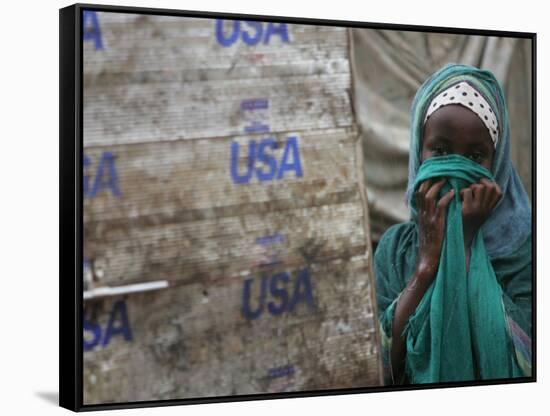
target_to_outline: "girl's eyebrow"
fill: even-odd
[[[477,143],[473,145],[472,144],[471,148],[477,150],[482,150],[487,152],[490,150],[489,146],[488,146],[483,143]]]
[[[428,140],[429,144],[433,144],[435,143],[442,142],[447,144],[451,142],[451,140],[444,136],[440,136],[438,135],[431,138]]]
[[[485,141],[475,141],[477,142],[472,142],[470,145],[471,148],[484,150],[489,152],[492,148],[492,146],[488,143]]]

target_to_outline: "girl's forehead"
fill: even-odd
[[[442,107],[435,111],[424,126],[423,132],[423,143],[430,142],[436,139],[452,142],[457,142],[461,144],[482,144],[492,148],[493,144],[491,137],[486,127],[476,114],[472,111],[460,105],[453,104]]]

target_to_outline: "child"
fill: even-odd
[[[531,376],[531,209],[528,197],[511,162],[508,116],[502,89],[492,73],[469,66],[448,64],[431,76],[419,89],[413,101],[408,184],[406,196],[411,215],[409,222],[393,225],[383,235],[376,249],[374,265],[386,383],[409,384],[496,379]]]

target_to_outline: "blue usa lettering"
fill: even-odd
[[[255,302],[256,306],[253,310],[251,303],[251,296],[252,286],[255,280],[259,280],[253,278],[245,280],[243,288],[242,313],[245,318],[249,320],[254,320],[261,316],[265,309],[273,316],[279,315],[286,311],[292,312],[298,303],[306,303],[309,308],[315,308],[309,271],[307,268],[298,271],[297,276],[292,283],[288,272],[281,272],[271,276],[264,274],[260,279],[260,288],[258,298]],[[268,292],[271,296],[272,300],[266,303]]]
[[[295,177],[302,177],[303,175],[297,137],[293,136],[288,136],[286,142],[280,162],[278,162],[272,153],[277,146],[276,142],[273,138],[269,137],[263,139],[258,143],[254,140],[249,141],[246,161],[246,169],[240,172],[238,165],[240,146],[238,142],[231,142],[231,161],[230,165],[231,177],[234,183],[239,184],[244,184],[249,183],[254,175],[262,182],[264,181],[279,180],[284,178],[285,174],[289,175],[293,172]],[[255,168],[256,164],[257,159],[262,165]]]
[[[295,373],[295,369],[293,364],[291,364],[284,366],[280,367],[276,367],[268,369],[268,373],[267,377],[269,378],[273,378],[286,377],[293,375]]]
[[[92,168],[92,159],[88,156],[84,154],[83,163],[83,195],[87,198],[92,198],[103,192],[109,192],[114,196],[120,197],[121,195],[115,157],[111,152],[103,152],[101,156],[95,173],[90,171]]]
[[[125,300],[119,300],[114,303],[109,315],[108,325],[103,329],[100,324],[93,322],[89,319],[89,311],[85,311],[83,322],[84,335],[83,340],[83,347],[84,351],[89,351],[100,345],[104,348],[109,345],[113,337],[118,336],[122,336],[125,341],[132,341],[132,334],[127,311]]]
[[[219,44],[225,47],[233,46],[240,38],[246,44],[252,46],[262,42],[265,44],[269,44],[273,36],[278,36],[283,43],[289,43],[288,27],[286,23],[281,23],[232,20],[226,21],[222,19],[216,19],[216,38]]]
[[[88,11],[84,10],[83,13],[82,25],[83,29],[83,41],[91,41],[95,44],[95,49],[98,50],[103,49],[102,37],[97,12],[93,11]]]
[[[266,133],[270,131],[269,122],[269,100],[266,98],[251,98],[241,101],[240,107],[245,123],[244,128],[244,132],[249,134],[254,133]]]

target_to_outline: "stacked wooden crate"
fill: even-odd
[[[85,288],[84,355],[84,404],[374,386],[381,380],[367,207],[361,173],[362,155],[351,104],[351,80],[347,29],[337,27],[113,13],[86,12],[84,16],[84,267]]]

